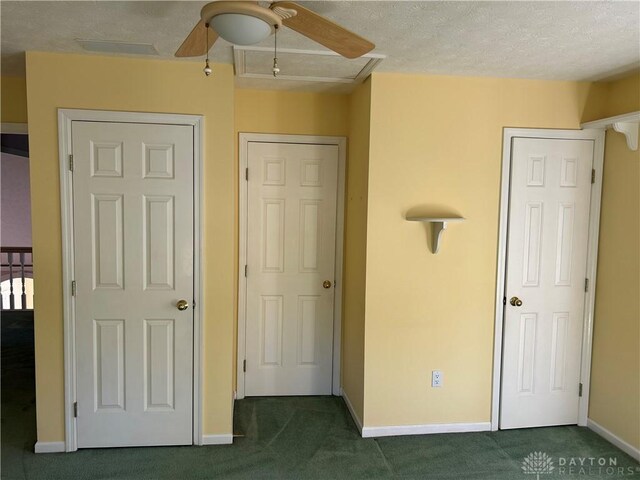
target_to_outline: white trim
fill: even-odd
[[[203,170],[205,146],[204,123],[204,116],[193,116],[192,120],[194,139],[194,186],[193,198],[194,216],[194,257],[193,261],[194,269],[194,284],[193,313],[194,317],[193,365],[193,444],[198,445],[203,445],[203,427],[202,423],[204,398],[203,399],[204,369],[203,355],[204,349],[204,333],[205,303],[203,266],[205,262],[206,251],[203,247],[204,218],[203,211],[204,174]]]
[[[581,371],[581,381],[583,385],[583,394],[579,401],[578,425],[585,426],[587,421],[590,381],[591,352],[593,327],[593,315],[595,300],[598,241],[604,153],[604,130],[570,130],[505,128],[503,135],[503,146],[498,248],[495,308],[494,342],[491,423],[491,430],[496,431],[499,427],[500,396],[502,349],[505,277],[510,187],[510,177],[512,141],[514,137],[585,140],[594,140],[593,167],[596,171],[596,178],[591,190],[591,196],[587,261],[587,274],[590,282],[589,291],[585,297],[585,321],[583,333]]]
[[[361,419],[357,415],[353,406],[348,396],[345,391],[341,388],[341,394],[346,405],[361,435],[362,435],[363,431],[363,427]]]
[[[587,427],[591,430],[623,451],[632,457],[637,461],[640,462],[640,449],[635,447],[596,422],[589,418],[587,421]]]
[[[37,441],[34,446],[34,453],[38,454],[43,453],[61,453],[65,452],[65,442],[60,441],[56,442],[43,442]]]
[[[2,122],[0,125],[0,133],[5,134],[28,134],[28,123],[20,123]]]
[[[366,438],[392,436],[415,435],[453,433],[461,433],[491,431],[491,422],[481,422],[479,423],[461,423],[439,424],[409,425],[371,427],[364,427],[362,430],[362,437]]]
[[[339,150],[339,154],[336,231],[335,284],[334,311],[333,368],[332,393],[338,397],[341,393],[340,384],[341,364],[342,297],[344,234],[345,188],[346,164],[346,152],[347,142],[346,137],[327,136],[239,133],[239,213],[238,300],[237,387],[237,399],[242,399],[245,395],[244,373],[242,367],[245,358],[246,332],[246,278],[243,273],[246,264],[247,254],[248,190],[244,172],[248,165],[248,143],[253,142],[331,145],[336,145]]]
[[[582,396],[579,400],[579,406],[578,425],[587,427],[589,403],[592,355],[593,329],[595,309],[595,303],[597,284],[597,269],[602,189],[604,163],[605,131],[599,130],[582,130],[594,134],[594,153],[593,168],[595,172],[595,181],[592,185],[591,192],[586,275],[589,280],[588,291],[585,296],[581,367],[580,380],[583,386]]]
[[[640,111],[633,112],[584,123],[580,125],[584,129],[612,129],[624,135],[629,149],[633,151],[638,150],[638,140],[640,120]]]
[[[77,450],[76,429],[73,404],[76,398],[76,391],[75,322],[75,302],[70,289],[74,269],[73,222],[73,189],[72,176],[68,166],[68,160],[72,147],[71,127],[72,119],[64,110],[58,110],[59,149],[60,191],[62,246],[63,314],[64,336],[64,378],[65,406],[64,410],[65,422],[65,451],[70,452]]]
[[[624,122],[632,122],[636,123],[640,122],[640,111],[636,111],[616,116],[604,118],[580,124],[582,129],[603,129],[612,128],[615,123]]]
[[[238,276],[237,339],[236,384],[236,391],[235,395],[236,399],[243,399],[245,396],[244,371],[243,367],[246,356],[246,288],[247,280],[244,274],[244,266],[246,265],[247,257],[248,207],[248,185],[245,177],[245,173],[248,163],[248,140],[245,139],[244,134],[239,134],[238,154],[239,156],[239,173],[238,177],[239,185],[238,214],[239,229],[238,240]]]
[[[206,434],[202,436],[202,441],[201,445],[225,445],[233,443],[233,434],[222,434],[212,435]]]
[[[312,76],[279,74],[275,79],[279,81],[288,80],[296,81],[338,83],[355,84],[360,83],[366,79],[370,74],[386,57],[386,55],[371,53],[366,53],[359,58],[369,59],[361,70],[353,76],[342,77]],[[235,75],[240,78],[257,78],[274,80],[272,73],[248,73],[246,70],[246,52],[263,52],[271,54],[274,50],[269,47],[241,46],[234,45],[233,48]],[[309,50],[285,48],[277,50],[279,53],[317,56],[327,56],[340,57],[340,54],[327,50]]]
[[[295,48],[278,48],[278,53],[324,56],[342,57],[342,55],[333,51],[329,50],[293,49]],[[269,53],[273,53],[273,48],[268,47],[233,45],[233,51],[245,51]],[[367,53],[357,58],[378,59],[384,59],[388,57],[383,54],[373,53]]]
[[[335,293],[334,298],[334,328],[333,351],[333,377],[332,394],[339,396],[341,393],[341,353],[343,288],[344,276],[343,271],[344,267],[345,219],[346,197],[346,164],[347,142],[346,137],[337,137],[339,152],[337,195],[336,238],[335,261],[334,286]]]
[[[72,175],[68,168],[68,158],[72,150],[72,121],[93,121],[127,123],[167,124],[192,126],[194,138],[194,299],[196,306],[193,310],[194,331],[193,358],[193,443],[199,445],[203,443],[202,422],[202,396],[203,374],[202,335],[205,304],[202,274],[203,256],[202,247],[203,220],[202,197],[204,138],[204,118],[198,115],[165,114],[88,110],[58,109],[59,153],[62,242],[64,340],[65,422],[65,450],[69,452],[77,450],[77,434],[73,408],[76,396],[75,305],[70,289],[74,269],[73,220],[72,206],[73,192]]]

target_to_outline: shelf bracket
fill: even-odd
[[[638,151],[638,140],[639,122],[616,122],[612,124],[614,131],[621,133],[625,136],[627,144],[629,149],[633,151]]]
[[[640,124],[640,111],[639,111],[626,114],[610,117],[581,124],[581,128],[586,129],[592,128],[601,129],[609,129],[611,128],[617,132],[622,133],[625,137],[628,148],[633,151],[638,151],[638,132]]]
[[[437,254],[439,250],[441,237],[443,233],[447,227],[447,222],[443,221],[444,222],[432,222],[431,225],[432,230],[433,244],[432,249],[434,254]]]
[[[447,224],[451,222],[463,222],[465,219],[461,217],[427,217],[413,216],[411,217],[406,217],[406,220],[430,223],[432,238],[432,254],[437,254],[438,253],[443,232],[447,229]]]

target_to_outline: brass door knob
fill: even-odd
[[[513,306],[519,307],[522,306],[523,302],[519,298],[514,296],[510,300],[510,304]]]
[[[326,279],[323,283],[323,288],[328,289],[330,288],[332,284],[331,281],[327,280]]]
[[[179,300],[176,305],[177,309],[181,311],[187,310],[189,306],[188,302],[186,300],[182,299],[183,300]]]

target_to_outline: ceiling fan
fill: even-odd
[[[201,19],[184,41],[175,54],[176,57],[189,57],[206,55],[219,36],[233,44],[248,45],[258,43],[271,35],[284,25],[339,54],[350,59],[360,57],[376,47],[373,43],[312,11],[294,2],[280,1],[272,3],[267,7],[252,1],[235,0],[237,1],[214,1],[204,6],[201,11]]]

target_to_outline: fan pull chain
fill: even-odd
[[[280,70],[278,66],[277,59],[277,42],[278,26],[276,23],[275,28],[274,43],[274,59],[272,71],[273,71],[273,75],[275,78],[279,74]]]
[[[212,69],[209,64],[209,24],[207,23],[205,24],[206,30],[206,54],[205,67],[203,71],[207,77],[211,75],[212,71]]]

